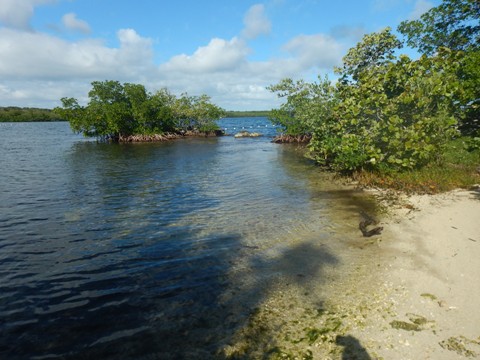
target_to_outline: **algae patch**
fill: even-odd
[[[293,343],[298,343],[302,341],[307,340],[310,345],[312,345],[320,338],[322,340],[326,340],[324,335],[338,330],[342,324],[340,320],[336,318],[328,318],[321,328],[312,328],[306,329],[306,336]]]
[[[400,329],[410,331],[420,331],[422,330],[420,326],[419,325],[403,321],[395,320],[391,322],[390,323],[391,327],[395,329]]]
[[[456,352],[457,354],[468,357],[476,357],[477,353],[472,350],[467,348],[467,345],[480,345],[480,337],[479,341],[471,340],[463,336],[456,337],[452,337],[439,343],[440,346],[445,349]]]
[[[403,321],[399,320],[395,320],[390,323],[391,327],[395,329],[399,329],[409,331],[421,331],[433,327],[435,321],[430,321],[426,318],[422,316],[414,314],[407,314],[408,319],[409,317],[410,322]]]
[[[428,293],[423,293],[422,292],[421,297],[428,298],[433,301],[438,300],[438,299],[435,295]]]

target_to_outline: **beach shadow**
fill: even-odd
[[[258,310],[263,308],[279,293],[287,291],[279,303],[273,303],[284,313],[293,309],[287,306],[304,306],[302,302],[290,302],[288,288],[296,295],[309,291],[313,279],[317,284],[324,284],[324,267],[337,264],[338,260],[327,248],[313,241],[286,247],[272,256],[254,247],[244,245],[241,235],[216,233],[203,237],[193,232],[178,232],[167,237],[145,239],[140,231],[136,235],[130,234],[128,241],[114,243],[115,251],[89,258],[87,264],[79,252],[56,266],[66,266],[61,272],[71,271],[65,281],[75,277],[76,287],[70,289],[66,298],[86,299],[83,306],[60,309],[52,314],[37,315],[39,323],[35,328],[25,327],[5,333],[5,342],[11,342],[0,353],[11,359],[30,358],[44,354],[71,359],[100,358],[133,359],[235,359],[268,358],[268,353],[280,345],[276,329],[282,326],[281,318],[267,318],[265,324],[257,321]],[[47,293],[54,286],[62,286],[61,279],[51,282],[45,281],[38,290]],[[225,353],[225,347],[243,344],[240,352]],[[315,306],[322,308],[323,299],[319,297],[315,299]],[[77,263],[84,267],[75,269]],[[41,343],[39,338],[49,338]]]
[[[235,282],[236,292],[224,294],[228,300],[224,303],[230,311],[230,317],[236,325],[224,340],[216,353],[217,359],[270,359],[273,354],[283,350],[284,327],[297,322],[296,316],[302,315],[311,310],[323,312],[324,300],[320,295],[312,294],[313,288],[320,286],[326,282],[324,271],[326,266],[333,266],[338,263],[338,259],[326,247],[314,242],[306,242],[283,249],[277,256],[269,257],[262,254],[253,254],[248,261],[245,270],[235,274]],[[303,334],[294,332],[291,336],[302,338]],[[299,331],[304,333],[304,325]]]
[[[291,311],[299,313],[309,307],[322,310],[325,299],[311,287],[320,288],[327,283],[327,268],[336,265],[339,261],[328,248],[315,239],[292,241],[279,239],[276,246],[282,249],[264,249],[249,245],[241,234],[217,228],[207,232],[193,215],[189,221],[182,221],[186,214],[195,215],[201,203],[203,212],[217,205],[214,197],[211,202],[188,176],[180,176],[189,165],[187,153],[176,156],[186,163],[174,162],[165,166],[164,148],[170,151],[170,144],[127,146],[89,143],[78,145],[67,158],[70,167],[71,180],[67,187],[72,199],[69,208],[81,210],[71,214],[60,229],[66,233],[55,244],[55,261],[46,271],[48,275],[35,282],[33,288],[6,289],[28,305],[22,314],[12,313],[11,324],[0,340],[0,358],[19,359],[46,356],[69,359],[104,358],[127,359],[238,359],[265,358],[281,345],[282,339],[277,337],[284,322]],[[322,191],[312,197],[332,197],[331,202],[344,197],[343,193]],[[175,168],[180,167],[178,181],[172,181]],[[199,161],[213,161],[210,156],[201,154]],[[166,190],[152,194],[162,183]],[[356,202],[348,200],[345,207],[355,207]],[[208,166],[200,176],[208,179]],[[170,202],[168,195],[184,201]],[[23,322],[34,317],[36,324]],[[234,349],[227,354],[225,347]],[[32,299],[36,305],[27,304]]]
[[[472,194],[475,199],[480,200],[480,186],[477,186],[473,188],[472,187],[471,192]]]
[[[366,350],[361,344],[358,339],[352,336],[349,335],[345,336],[336,336],[336,344],[344,348],[342,354],[342,360],[370,360],[372,359]]]
[[[5,290],[17,291],[27,302],[33,297],[42,297],[46,299],[10,317],[2,317],[2,337],[0,341],[0,357],[11,360],[41,357],[48,353],[51,357],[74,359],[207,359],[212,357],[231,325],[224,322],[230,311],[222,302],[221,298],[229,284],[227,277],[232,259],[237,256],[242,247],[239,235],[215,234],[203,239],[190,232],[176,233],[170,236],[148,239],[140,232],[129,237],[128,241],[104,242],[102,248],[110,247],[112,251],[90,255],[81,251],[95,244],[82,242],[82,248],[68,259],[59,259],[50,277],[36,283],[34,292],[26,287]],[[35,311],[36,324],[21,323],[31,317],[30,311]],[[52,301],[47,296],[54,291],[60,292]]]
[[[90,318],[82,330],[72,325],[73,332],[87,332],[95,323],[98,328],[92,327],[97,334],[110,332],[116,326],[118,334],[129,322],[143,325],[144,329],[127,337],[111,338],[107,336],[92,346],[81,349],[69,358],[168,359],[267,359],[282,344],[277,332],[282,326],[282,318],[268,315],[263,319],[266,304],[278,307],[283,312],[294,310],[293,306],[304,307],[304,303],[290,299],[288,289],[293,289],[292,293],[296,294],[309,291],[312,278],[318,284],[324,283],[323,272],[325,266],[335,265],[338,261],[326,247],[305,243],[284,249],[278,256],[267,257],[256,249],[243,245],[240,236],[215,234],[206,248],[186,249],[182,255],[193,258],[177,268],[154,267],[134,281],[142,285],[125,310],[111,316],[110,324]],[[223,243],[223,249],[209,256],[209,247],[218,246]],[[323,308],[323,298],[316,298],[314,304],[318,308]],[[148,288],[161,288],[157,294],[152,294]],[[275,295],[283,292],[288,296],[276,299]],[[180,253],[170,254],[174,258],[182,257]],[[229,347],[235,349],[229,352],[224,350]]]

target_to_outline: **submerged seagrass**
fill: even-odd
[[[128,358],[174,356],[183,357],[210,358],[233,338],[235,331],[247,324],[246,314],[271,299],[270,291],[275,291],[275,274],[282,274],[304,294],[309,291],[318,300],[315,287],[324,288],[315,277],[329,281],[328,271],[340,265],[337,255],[351,248],[344,243],[345,235],[331,229],[347,229],[352,218],[374,203],[362,195],[335,185],[327,175],[324,179],[296,147],[279,146],[270,142],[276,131],[265,118],[220,119],[222,129],[248,128],[265,136],[238,141],[231,137],[187,137],[181,141],[111,144],[87,140],[70,132],[67,122],[0,124],[4,139],[0,144],[3,178],[0,205],[6,215],[0,223],[2,290],[0,294],[0,320],[4,327],[0,339],[1,356],[12,360],[37,357],[47,353],[55,357]],[[300,263],[304,268],[290,275]]]

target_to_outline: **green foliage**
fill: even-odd
[[[471,138],[467,138],[469,139],[465,141],[464,148],[468,151],[470,152],[475,151],[480,151],[480,137],[475,137]]]
[[[80,106],[75,98],[61,98],[62,106],[54,109],[55,113],[69,121],[73,130],[86,136],[117,140],[135,134],[158,134],[191,130],[203,132],[213,131],[217,129],[216,121],[223,115],[223,110],[210,102],[210,98],[205,95],[197,97],[184,94],[178,99],[164,88],[154,94],[148,93],[143,85],[126,83],[122,84],[117,81],[94,81],[88,95],[90,100],[86,107]]]
[[[214,122],[225,114],[224,110],[211,103],[210,99],[207,95],[195,96],[190,96],[184,92],[181,97],[174,102],[173,109],[176,122],[177,128],[183,131],[192,130],[196,130],[202,132],[209,132],[218,130],[218,125]]]
[[[388,170],[368,172],[361,172],[354,174],[354,178],[363,186],[378,186],[384,188],[390,188],[403,191],[421,193],[434,193],[451,190],[457,188],[468,188],[480,182],[480,175],[478,172],[478,164],[480,164],[480,148],[471,148],[470,145],[473,139],[468,137],[463,137],[448,142],[445,147],[442,155],[434,162],[420,168],[403,171]]]
[[[351,98],[355,101],[347,104],[341,110],[344,120],[348,122],[346,131],[350,130],[348,125],[354,124],[354,128],[361,137],[362,150],[368,163],[357,163],[355,168],[402,168],[409,169],[424,165],[434,159],[446,142],[456,134],[456,120],[451,114],[454,107],[452,100],[455,89],[455,61],[449,59],[450,54],[446,53],[433,58],[424,57],[414,62],[404,55],[396,62],[389,63],[382,67],[376,67],[362,74],[362,81],[341,90],[347,98]],[[352,109],[359,111],[359,117],[353,116]]]
[[[464,135],[475,135],[480,136],[480,49],[476,49],[478,50],[461,53],[463,55],[459,62],[460,62],[457,74],[458,78],[460,92],[456,99],[460,105],[458,118],[460,123],[460,129]]]
[[[480,45],[480,2],[477,0],[444,0],[443,3],[423,14],[419,20],[405,21],[400,24],[398,29],[403,35],[407,37],[407,44],[412,47],[417,48],[423,53],[430,55],[434,54],[438,48],[443,47],[449,48],[453,50],[467,50],[478,49]]]
[[[348,51],[347,55],[343,59],[343,67],[335,69],[337,74],[341,74],[341,82],[347,82],[350,75],[354,81],[357,81],[359,76],[364,70],[382,65],[395,59],[394,51],[402,47],[402,44],[395,35],[391,34],[391,28],[388,27],[378,33],[367,34],[363,37],[362,41]]]
[[[272,110],[269,118],[273,124],[280,126],[284,133],[288,135],[298,135],[307,133],[310,129],[300,119],[299,113],[301,112],[303,107],[302,104],[308,104],[310,92],[310,85],[301,80],[296,82],[290,79],[284,79],[278,84],[269,87],[269,90],[273,92],[278,92],[278,97],[286,97],[287,101],[281,105],[280,109],[274,109]]]
[[[343,68],[337,69],[340,79],[335,88],[326,80],[321,83],[308,84],[301,81],[284,80],[270,89],[288,100],[280,109],[271,113],[278,114],[275,120],[285,128],[287,132],[300,132],[313,134],[309,146],[309,156],[318,162],[340,171],[353,171],[361,169],[378,170],[386,169],[407,170],[422,166],[436,159],[444,146],[456,133],[457,119],[453,116],[460,106],[455,100],[460,95],[457,74],[462,54],[441,48],[436,55],[431,57],[423,56],[418,60],[412,60],[406,56],[394,57],[393,52],[399,43],[387,29],[379,33],[365,36],[363,41],[348,52]]]
[[[333,107],[336,102],[336,93],[328,78],[323,79],[319,78],[319,82],[307,83],[302,80],[295,82],[290,79],[284,79],[278,84],[269,87],[269,91],[276,92],[279,97],[288,99],[280,108],[272,110],[269,117],[272,123],[280,126],[282,131],[289,136],[310,135],[314,128],[320,127],[322,123],[318,123],[319,119],[325,118],[331,116]]]
[[[429,10],[418,20],[402,22],[397,29],[405,36],[408,45],[418,48],[420,52],[430,56],[437,53],[442,48],[448,48],[461,54],[457,59],[462,64],[458,68],[457,75],[461,91],[457,93],[455,100],[458,105],[455,115],[459,121],[459,127],[464,135],[480,135],[480,22],[480,2],[476,0],[444,0],[442,4]]]
[[[10,107],[0,107],[0,122],[22,122],[45,121],[59,121],[64,120],[56,114],[50,109],[30,108]]]
[[[480,135],[480,25],[480,3],[476,0],[444,0],[442,4],[431,9],[418,20],[403,22],[398,29],[407,39],[407,44],[418,48],[424,54],[416,61],[404,55],[396,56],[403,43],[387,28],[377,33],[367,35],[343,57],[343,66],[335,69],[339,80],[334,88],[327,80],[319,83],[307,83],[301,80],[296,82],[286,79],[269,88],[287,101],[278,109],[272,111],[272,121],[281,126],[287,135],[310,134],[309,156],[319,163],[340,171],[355,171],[364,169],[386,173],[395,172],[414,172],[420,168],[439,163],[446,151],[445,147],[461,130],[462,134],[471,136],[466,146],[473,151],[477,149]]]

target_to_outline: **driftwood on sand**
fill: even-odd
[[[359,228],[362,233],[364,237],[370,237],[376,235],[380,235],[383,229],[383,227],[375,227],[371,229],[367,228],[371,225],[377,225],[378,223],[379,222],[367,214],[363,213],[362,214],[362,219],[359,224]]]

